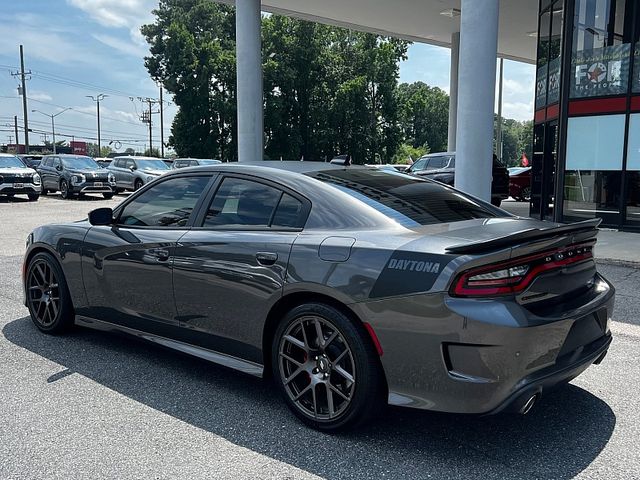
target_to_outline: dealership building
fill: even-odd
[[[260,28],[260,10],[328,24],[451,48],[449,134],[449,150],[456,150],[456,187],[482,198],[490,199],[496,76],[496,58],[503,58],[537,64],[534,120],[531,217],[560,221],[573,221],[601,217],[604,225],[616,228],[640,229],[640,0],[263,0],[225,0],[236,5],[238,92],[238,127],[239,161],[248,161],[263,157],[263,113]]]

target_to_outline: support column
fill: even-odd
[[[451,49],[450,72],[449,107],[448,134],[448,151],[453,153],[456,149],[456,135],[458,99],[458,78],[459,60],[460,38],[460,32],[454,32],[451,36]]]
[[[261,46],[261,0],[236,0],[236,52],[237,74],[237,106],[238,128],[238,162],[247,162],[263,160],[263,92]]]
[[[470,194],[487,201],[491,199],[492,164],[496,69],[499,7],[499,0],[461,0],[461,27],[459,71],[458,108],[455,187]]]

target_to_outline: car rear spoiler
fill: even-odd
[[[481,253],[503,247],[515,246],[520,243],[569,234],[573,235],[593,231],[593,238],[597,233],[597,228],[603,219],[597,218],[579,222],[546,228],[532,228],[516,232],[500,237],[485,241],[481,241],[455,245],[446,248],[447,253],[462,254],[466,254]]]

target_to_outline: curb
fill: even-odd
[[[617,266],[625,267],[629,268],[640,269],[640,261],[623,260],[619,259],[601,258],[596,258],[596,263],[599,264]]]

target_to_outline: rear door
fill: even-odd
[[[180,323],[188,342],[255,362],[262,363],[261,344],[263,324],[270,306],[281,296],[291,247],[306,219],[310,206],[307,200],[277,184],[239,175],[227,175],[222,177],[205,202],[196,224],[178,243],[175,254],[174,273],[174,290]]]
[[[176,332],[171,327],[177,327],[172,275],[176,243],[188,229],[193,215],[211,179],[211,174],[200,174],[169,177],[131,198],[116,213],[115,226],[95,226],[90,229],[85,239],[83,255],[83,275],[89,310],[79,314],[140,330],[173,337]]]

